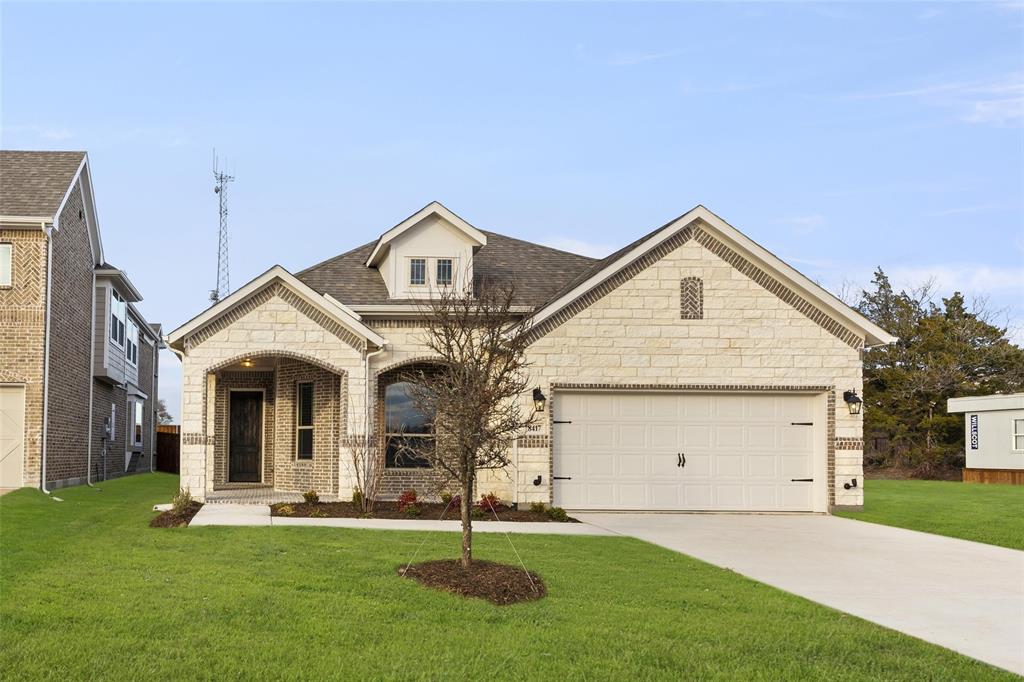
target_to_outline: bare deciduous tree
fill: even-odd
[[[416,368],[405,373],[412,402],[421,413],[429,416],[432,439],[406,454],[424,459],[459,487],[462,530],[462,565],[467,568],[472,562],[472,508],[477,472],[484,469],[500,469],[509,464],[509,450],[515,440],[533,425],[534,411],[524,408],[523,397],[528,387],[526,354],[528,325],[514,309],[514,286],[491,286],[482,282],[475,292],[452,289],[439,292],[424,307],[423,343],[437,357],[438,366],[432,369]]]
[[[349,446],[351,472],[355,483],[353,491],[353,501],[365,515],[370,514],[378,497],[383,479],[385,465],[384,458],[384,453],[377,438],[372,435],[368,434],[364,436],[358,436],[353,439]]]

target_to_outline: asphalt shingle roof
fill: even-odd
[[[487,244],[479,249],[473,260],[474,279],[477,284],[485,280],[493,284],[514,284],[518,305],[538,306],[595,263],[594,259],[483,230],[487,237]],[[297,273],[296,277],[318,292],[327,293],[347,305],[377,305],[415,303],[410,301],[390,299],[384,281],[377,269],[365,267],[365,262],[375,245],[376,240]]]
[[[85,155],[85,152],[24,151],[0,150],[0,215],[36,217],[53,217]]]

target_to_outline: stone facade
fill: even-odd
[[[586,387],[692,391],[795,392],[818,395],[827,427],[828,504],[853,507],[862,503],[862,486],[845,490],[842,483],[862,476],[861,416],[851,416],[839,397],[846,390],[862,391],[861,337],[696,225],[660,246],[655,256],[643,257],[536,331],[528,353],[532,386],[539,386],[549,398],[548,411],[538,416],[537,428],[516,443],[508,470],[481,473],[477,492],[493,491],[506,500],[523,503],[552,501],[552,410],[560,391]],[[246,357],[271,356],[318,367],[324,377],[336,376],[338,385],[317,401],[338,397],[337,461],[331,472],[285,484],[279,468],[285,459],[279,450],[293,450],[293,428],[280,429],[282,378],[275,379],[279,426],[275,441],[274,485],[283,490],[300,490],[308,480],[319,490],[347,497],[352,487],[345,438],[373,431],[379,436],[382,386],[402,366],[432,360],[423,343],[423,327],[413,319],[365,319],[366,323],[389,342],[385,350],[369,353],[308,315],[275,285],[225,314],[226,323],[214,323],[184,341],[182,482],[200,497],[217,486],[212,453],[218,438],[216,411],[207,398],[218,391],[219,369]],[[387,472],[384,493],[392,497],[408,486],[429,493],[440,486],[436,471],[410,469]],[[375,396],[372,419],[366,412],[366,395]],[[531,395],[524,395],[523,410],[533,410]],[[325,475],[339,478],[335,486]]]

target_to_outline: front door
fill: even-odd
[[[261,482],[263,393],[254,391],[230,391],[229,432],[229,482]]]

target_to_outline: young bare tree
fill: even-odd
[[[528,388],[525,327],[521,314],[514,312],[514,286],[493,286],[483,283],[473,292],[454,289],[441,291],[424,306],[424,344],[438,359],[438,367],[411,369],[404,378],[411,383],[410,398],[420,413],[429,416],[432,438],[407,455],[425,459],[459,488],[462,529],[462,566],[468,568],[472,562],[472,509],[475,484],[479,470],[502,468],[509,464],[509,451],[514,441],[533,425],[534,411],[524,408],[524,395]]]
[[[383,478],[385,464],[383,451],[377,438],[370,434],[363,436],[356,436],[350,444],[349,449],[351,471],[354,480],[353,501],[360,509],[363,514],[370,514],[379,494]]]

